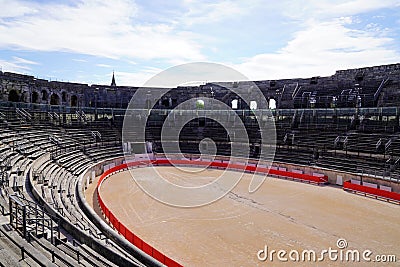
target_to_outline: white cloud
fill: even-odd
[[[134,61],[131,60],[127,60],[128,63],[132,65],[137,65],[138,63]]]
[[[319,1],[320,4],[319,13],[327,13],[335,16],[345,16],[363,13],[383,8],[399,6],[400,2],[399,0],[361,0],[345,1],[341,1]]]
[[[29,4],[19,1],[12,2],[16,9],[21,11],[14,14],[10,20],[6,14],[0,13],[0,48],[7,49],[21,49],[37,51],[64,51],[113,58],[132,58],[151,59],[158,58],[162,59],[177,58],[192,60],[200,60],[205,58],[200,51],[201,47],[182,33],[170,26],[161,24],[142,25],[134,19],[138,8],[131,1],[123,0],[110,1],[86,0],[74,5],[50,4]],[[37,10],[37,12],[27,13],[23,10],[27,7]]]
[[[89,62],[87,60],[83,59],[72,59],[72,61],[79,62],[83,62],[84,63]]]
[[[96,66],[106,68],[110,68],[113,66],[106,64],[96,64]]]
[[[368,12],[384,8],[392,8],[400,6],[400,0],[351,0],[353,1],[345,0],[310,0],[306,3],[302,0],[292,0],[290,1],[283,1],[282,6],[284,14],[294,19],[303,19],[307,18],[324,19],[329,19],[344,16],[351,16]]]
[[[353,30],[346,27],[352,20],[342,18],[334,20],[330,22],[318,22],[312,21],[308,22],[308,27],[304,30],[297,32],[292,40],[284,47],[275,53],[266,53],[257,55],[244,60],[242,64],[236,64],[236,68],[252,79],[274,79],[300,77],[309,77],[317,75],[333,75],[335,70],[368,66],[400,62],[400,56],[399,52],[388,48],[395,40],[375,31],[369,31]]]
[[[204,1],[197,1],[194,0],[190,1],[184,1],[184,5],[189,9],[184,15],[183,13],[181,20],[185,23],[189,25],[200,23],[205,24],[211,24],[228,18],[240,16],[246,14],[250,11],[249,6],[251,1],[239,1],[229,0],[208,2]]]
[[[13,57],[12,60],[4,60],[0,59],[0,66],[3,72],[4,71],[14,72],[21,73],[26,73],[31,71],[31,69],[30,65],[39,65],[39,63],[33,61],[18,57]]]
[[[0,49],[9,50],[20,49],[34,51],[63,51],[99,57],[97,67],[111,68],[100,57],[106,57],[118,60],[117,85],[141,85],[155,74],[158,68],[152,69],[145,67],[139,73],[130,73],[122,68],[131,69],[133,64],[137,70],[145,66],[173,65],[199,61],[236,62],[231,65],[252,79],[270,79],[330,75],[338,69],[400,62],[398,43],[394,34],[396,23],[381,25],[376,21],[363,21],[364,17],[359,15],[365,13],[383,9],[400,7],[400,0],[287,0],[275,1],[255,0],[244,1],[234,0],[184,0],[181,4],[165,2],[161,5],[123,0],[110,1],[90,0],[83,0],[65,4],[25,2],[20,0],[8,1],[0,0]],[[16,70],[23,71],[29,70],[33,65],[26,62],[19,62],[15,58],[10,62],[0,61],[4,67],[12,71]],[[96,77],[94,82],[110,83],[102,77],[87,72],[86,77]],[[78,55],[73,55],[74,61],[87,62]],[[203,54],[210,53],[210,58]],[[247,57],[240,62],[243,55]]]
[[[23,72],[27,70],[28,69],[24,66],[20,66],[14,63],[8,61],[2,60],[0,58],[0,71],[18,72]]]
[[[13,57],[13,62],[17,64],[33,65],[40,65],[38,64],[40,63],[36,62],[29,60],[18,57],[13,56],[15,57]]]
[[[0,0],[0,19],[4,18],[8,18],[19,17],[24,15],[33,14],[37,13],[37,9],[31,4],[26,2],[22,6],[20,2],[5,0]]]
[[[230,64],[252,79],[274,79],[300,77],[309,77],[317,75],[332,75],[336,70],[400,62],[400,52],[396,46],[397,40],[389,35],[391,30],[381,25],[369,23],[363,28],[354,31],[354,26],[362,21],[356,16],[360,14],[384,8],[394,8],[400,6],[400,0],[356,0],[350,1],[338,0],[334,1],[322,0],[312,0],[305,3],[299,0],[280,2],[283,14],[289,21],[296,22],[298,27],[303,28],[295,33],[289,42],[275,52],[261,53],[245,59],[240,64]]]

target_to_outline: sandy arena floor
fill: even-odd
[[[345,238],[349,246],[345,249],[357,249],[362,253],[366,248],[373,252],[371,258],[378,254],[395,254],[400,261],[400,206],[348,193],[340,189],[326,186],[322,187],[274,178],[268,178],[257,192],[251,194],[247,192],[250,176],[246,174],[233,191],[220,200],[212,204],[198,208],[177,208],[165,205],[148,196],[140,190],[129,172],[121,172],[104,181],[101,192],[104,202],[124,224],[145,241],[185,266],[282,266],[288,264],[292,266],[343,266],[344,262],[330,261],[327,254],[323,262],[310,264],[310,262],[279,262],[275,256],[273,263],[268,259],[264,262],[257,259],[257,252],[267,245],[269,250],[284,250],[288,253],[292,250],[302,251],[312,249],[316,251],[318,259],[322,250],[331,248],[338,249],[336,243],[339,238]],[[183,173],[172,167],[157,167],[165,179],[183,184],[201,184],[220,176],[221,170],[210,169],[194,174]],[[93,194],[95,182],[86,192],[87,200],[98,210]],[[377,262],[373,263],[361,262],[354,266],[377,266]],[[147,168],[138,168],[133,173],[142,172]],[[398,266],[399,262],[386,265]],[[230,175],[239,175],[233,170]]]

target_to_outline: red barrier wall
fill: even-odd
[[[108,219],[110,224],[115,228],[118,233],[122,235],[131,243],[160,262],[168,266],[183,266],[173,260],[151,246],[137,236],[123,225],[106,206],[103,201],[100,194],[100,187],[103,180],[108,176],[119,171],[135,166],[151,164],[156,165],[170,165],[174,164],[183,165],[206,166],[221,168],[225,168],[244,171],[264,173],[289,178],[316,183],[318,184],[328,182],[327,176],[319,177],[306,174],[302,174],[285,171],[268,169],[255,166],[251,166],[221,162],[192,161],[188,160],[175,160],[159,159],[159,160],[132,162],[116,166],[104,172],[100,177],[97,186],[97,196],[100,207],[106,218]]]
[[[395,192],[391,192],[383,190],[377,188],[373,188],[361,185],[356,184],[352,184],[351,181],[345,181],[343,184],[343,189],[346,190],[350,190],[364,193],[372,195],[379,197],[381,197],[392,200],[396,201],[400,201],[400,194]]]
[[[240,170],[252,172],[256,172],[274,175],[286,178],[290,178],[319,184],[328,182],[328,176],[315,176],[307,174],[294,173],[289,171],[276,170],[272,169],[264,168],[256,166],[243,165],[239,164],[234,164],[223,162],[212,162],[200,161],[178,160],[173,160],[171,161],[167,159],[159,159],[152,162],[155,165],[170,165],[174,164],[183,165],[188,165],[207,166],[221,168],[226,168],[236,170]]]
[[[103,212],[105,217],[108,219],[110,224],[115,228],[117,232],[125,237],[128,241],[147,254],[151,256],[160,262],[168,266],[177,267],[182,267],[182,265],[173,260],[157,250],[145,242],[124,226],[114,215],[107,207],[104,203],[101,197],[99,188],[103,180],[109,175],[125,169],[129,166],[136,166],[142,163],[139,162],[132,162],[128,164],[123,164],[114,167],[104,172],[101,176],[98,182],[97,187],[97,196],[100,207]],[[150,163],[149,161],[145,163]]]

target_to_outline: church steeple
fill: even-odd
[[[116,85],[114,74],[114,70],[113,72],[111,86],[115,87]]]

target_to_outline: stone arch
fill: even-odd
[[[76,107],[78,104],[78,97],[76,95],[72,95],[71,97],[71,101],[70,104],[72,107]]]
[[[196,109],[204,109],[205,105],[205,104],[204,100],[198,99],[196,102]]]
[[[9,91],[8,97],[8,101],[13,102],[18,102],[20,101],[20,97],[17,91],[13,89]]]
[[[50,98],[50,105],[60,105],[60,98],[58,94],[54,93],[53,93]]]
[[[231,108],[234,109],[238,109],[238,101],[239,103],[238,99],[233,99],[231,102]]]
[[[257,101],[253,101],[255,100],[251,101],[250,102],[250,109],[252,110],[256,110],[257,108]]]
[[[39,96],[38,92],[34,91],[33,91],[31,95],[31,103],[39,103]]]
[[[273,98],[270,98],[268,101],[268,105],[269,109],[276,109],[277,105],[277,101]]]

